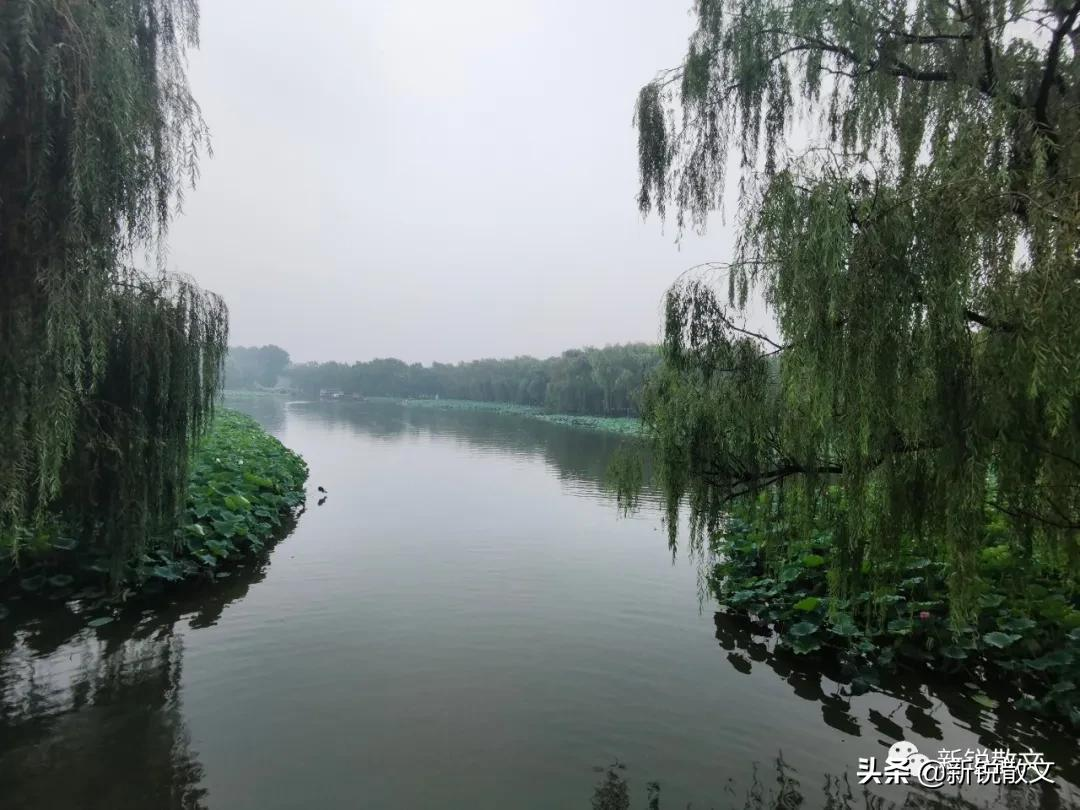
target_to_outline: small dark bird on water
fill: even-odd
[[[318,486],[317,488],[318,492],[323,493],[327,493],[327,490],[322,487],[323,486]]]
[[[321,498],[317,501],[317,506],[322,506],[325,502],[327,498],[325,496]]]

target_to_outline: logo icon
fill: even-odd
[[[1007,785],[1030,784],[1042,781],[1054,784],[1048,775],[1053,762],[1045,760],[1043,754],[1032,751],[1016,753],[1008,749],[940,749],[936,760],[920,753],[914,743],[902,740],[893,744],[889,749],[883,765],[879,769],[877,757],[859,757],[857,774],[860,784],[918,784],[928,788],[937,788],[947,785]]]

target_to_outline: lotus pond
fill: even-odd
[[[966,791],[960,803],[1058,808],[1075,804],[1080,765],[1075,733],[1014,703],[1012,686],[1002,674],[976,681],[964,669],[917,671],[902,667],[863,685],[830,658],[796,654],[771,625],[714,601],[711,555],[668,546],[661,505],[647,488],[632,514],[621,513],[604,473],[628,439],[613,433],[578,429],[512,413],[380,403],[293,402],[262,396],[238,404],[308,464],[307,509],[283,539],[236,559],[226,577],[165,584],[156,602],[134,602],[94,628],[61,600],[21,601],[0,624],[0,795],[5,810],[156,808],[558,808],[743,807],[835,807],[866,806],[856,775],[859,758],[884,756],[896,740],[909,740],[923,753],[981,747],[1039,751],[1052,763],[1053,785]],[[243,539],[248,507],[214,480],[243,480],[249,464],[217,468],[206,469],[206,511],[194,521]],[[871,802],[930,806],[947,795],[885,784],[869,786]],[[806,603],[805,620],[817,627],[807,643],[829,639],[826,606]],[[812,558],[798,580],[815,596]]]

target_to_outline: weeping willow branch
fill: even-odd
[[[669,293],[665,309],[664,366],[645,397],[669,504],[689,503],[692,527],[714,525],[726,499],[768,490],[796,490],[801,511],[813,512],[826,488],[841,492],[844,509],[832,517],[851,567],[838,575],[838,588],[858,574],[882,543],[939,550],[956,572],[953,597],[960,615],[971,605],[972,559],[982,540],[989,510],[1008,510],[1018,557],[1079,578],[1080,443],[1080,5],[931,0],[916,4],[854,0],[787,3],[770,0],[699,0],[686,60],[644,87],[636,100],[641,208],[702,227],[723,196],[729,166],[740,169],[740,234],[724,291],[710,281],[681,279]],[[745,312],[752,295],[763,301],[776,320],[773,335],[745,328]]]
[[[181,499],[191,442],[201,434],[212,411],[227,340],[227,313],[222,302],[185,279],[147,276],[124,267],[134,250],[161,245],[173,207],[196,177],[198,156],[207,146],[207,130],[186,82],[185,49],[197,43],[198,6],[195,0],[12,0],[0,5],[0,381],[0,550],[17,555],[19,538],[57,510],[82,527],[85,538],[111,554],[116,565],[157,531],[167,529]]]

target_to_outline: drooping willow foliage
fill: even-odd
[[[791,520],[828,508],[851,581],[905,544],[953,564],[955,608],[967,609],[975,555],[993,514],[1007,517],[1017,556],[1077,577],[1080,553],[1080,2],[1003,0],[699,0],[687,58],[641,90],[637,108],[642,212],[674,213],[679,227],[700,226],[721,201],[727,167],[739,166],[741,235],[731,263],[681,279],[667,297],[664,349],[666,368],[648,392],[647,417],[654,424],[672,510],[687,495],[696,531],[712,529],[731,497],[769,491]],[[750,293],[761,295],[775,318],[776,334],[745,327]]]
[[[12,554],[48,515],[60,512],[84,529],[87,539],[106,545],[118,561],[172,519],[182,494],[190,443],[201,432],[211,412],[227,344],[227,313],[221,300],[184,279],[152,276],[132,270],[133,257],[160,242],[184,185],[194,182],[207,131],[185,80],[185,48],[197,42],[196,0],[10,0],[0,5],[0,538]]]

